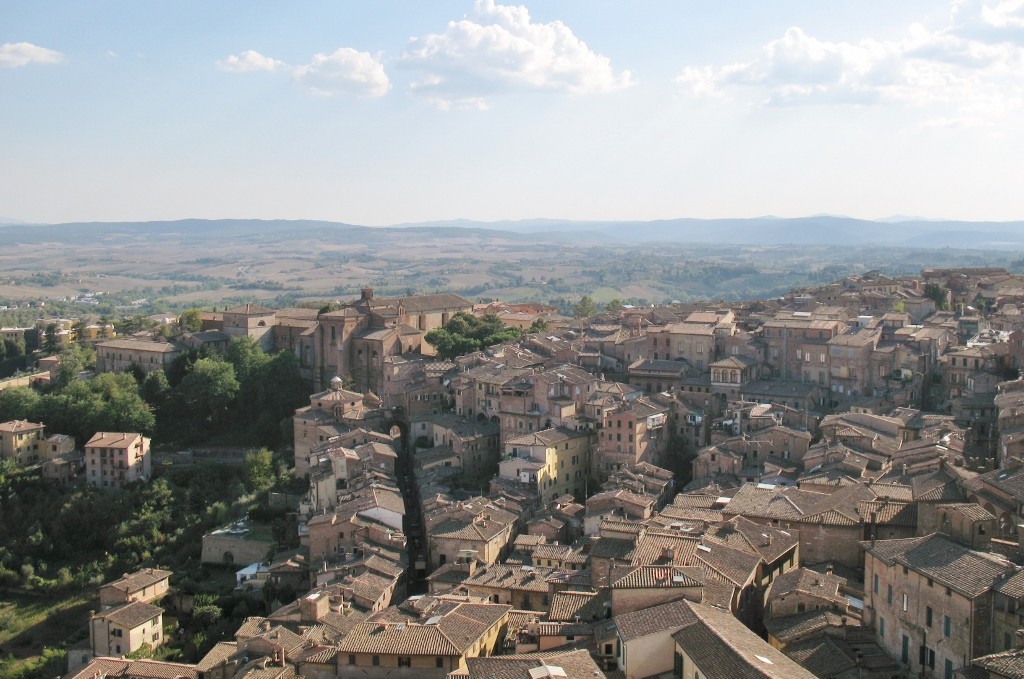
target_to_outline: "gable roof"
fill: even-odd
[[[104,619],[114,624],[127,629],[133,629],[163,614],[162,608],[141,602],[132,602],[111,608],[96,614],[94,618]]]
[[[443,614],[429,617],[425,622],[395,622],[393,616],[398,609],[387,609],[356,625],[341,641],[339,647],[339,653],[361,653],[448,656],[462,656],[489,629],[503,620],[512,607],[507,605],[493,604],[457,603]]]
[[[677,601],[615,616],[614,619],[619,638],[624,642],[665,631],[678,629],[686,625],[696,622],[696,618],[689,605],[683,601]]]
[[[156,584],[170,577],[173,573],[170,571],[150,568],[146,568],[131,574],[125,574],[122,578],[103,585],[104,588],[112,588],[129,594],[139,591]]]
[[[969,598],[973,598],[986,592],[1006,574],[1014,572],[1014,568],[1010,563],[992,555],[968,549],[938,532],[922,537],[865,542],[861,543],[865,550],[888,565],[899,564],[927,577]]]
[[[563,652],[467,658],[468,674],[471,679],[478,677],[482,679],[592,679],[596,676],[605,676],[587,650],[579,649],[573,651]]]
[[[715,672],[715,676],[728,677],[732,679],[814,679],[814,675],[800,666],[763,640],[747,628],[729,612],[709,606],[684,602],[691,610],[695,620],[673,634],[673,638],[697,666],[706,672]]]

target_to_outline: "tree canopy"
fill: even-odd
[[[250,337],[233,338],[223,357],[206,352],[185,351],[170,371],[173,380],[159,370],[145,375],[141,370],[102,374],[86,382],[76,377],[92,358],[84,348],[72,345],[62,353],[61,373],[44,394],[27,387],[0,390],[0,421],[21,419],[44,423],[48,432],[74,435],[80,446],[97,431],[137,432],[163,440],[189,444],[225,437],[249,445],[276,447],[286,441],[290,428],[281,425],[308,397],[308,387],[300,375],[298,361],[289,351],[268,355]]]
[[[480,318],[464,312],[459,312],[443,328],[433,330],[427,333],[425,338],[437,351],[441,358],[449,359],[472,352],[484,347],[512,340],[522,334],[522,329],[506,326],[494,313]]]
[[[593,299],[589,295],[585,295],[574,305],[573,312],[575,317],[580,318],[584,318],[592,316],[597,313],[597,307]]]

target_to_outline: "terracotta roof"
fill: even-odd
[[[44,425],[21,420],[14,420],[3,423],[0,423],[0,432],[9,433],[15,433],[25,431],[34,431],[44,429]]]
[[[883,525],[907,527],[917,527],[917,504],[913,502],[893,502],[886,500],[880,501],[863,501],[857,503],[857,511],[863,523],[869,523],[873,520],[879,525]]]
[[[119,579],[103,585],[103,587],[108,587],[122,591],[128,594],[142,590],[150,586],[169,578],[173,573],[169,571],[151,568],[147,568],[131,574],[127,574]]]
[[[1015,679],[1024,678],[1024,649],[1013,649],[976,658],[972,662],[975,667],[979,667],[1003,677],[1009,677]]]
[[[1012,565],[998,557],[969,549],[938,533],[922,537],[865,542],[861,543],[866,551],[889,565],[900,564],[933,579],[938,583],[971,598],[989,591],[1004,575],[1013,572]]]
[[[677,601],[615,616],[614,620],[618,633],[619,638],[624,642],[662,632],[679,629],[685,625],[693,624],[697,619],[687,602]]]
[[[413,313],[456,309],[470,311],[474,303],[460,295],[451,293],[434,294],[387,298],[380,298],[374,297],[369,300],[371,308],[384,307],[396,307],[400,304],[404,307],[407,313]]]
[[[467,658],[467,675],[472,679],[562,679],[592,679],[596,676],[605,676],[589,653],[584,649],[558,653],[547,652],[531,654]]]
[[[758,555],[732,548],[724,545],[704,542],[694,553],[695,565],[700,565],[709,575],[723,580],[740,588],[744,587],[753,581],[761,561]]]
[[[239,651],[236,641],[223,641],[217,643],[208,652],[196,665],[197,670],[204,673],[219,665]]]
[[[276,310],[250,303],[246,303],[226,310],[221,313],[228,314],[259,315],[275,314]]]
[[[131,602],[111,608],[96,614],[94,618],[103,619],[126,629],[133,629],[163,614],[162,608],[141,602]]]
[[[459,603],[443,614],[430,617],[424,622],[387,622],[387,615],[378,614],[356,625],[340,642],[339,653],[360,653],[447,656],[462,656],[489,629],[503,620],[512,607],[498,604]]]
[[[847,600],[840,592],[840,588],[846,584],[846,579],[833,575],[823,574],[804,568],[796,568],[778,576],[770,586],[767,596],[769,602],[775,599],[794,593],[799,593],[825,600],[843,607],[847,606]]]
[[[696,666],[707,672],[713,672],[718,676],[734,679],[812,679],[816,676],[804,669],[752,632],[730,613],[711,606],[683,602],[689,607],[696,620],[674,633],[672,637],[693,661]]]
[[[533,567],[529,566],[516,567],[504,564],[479,565],[474,574],[464,579],[463,584],[469,587],[483,587],[502,590],[535,592],[548,593],[548,587],[545,578],[554,570],[550,568]]]
[[[1024,570],[1005,579],[996,585],[995,590],[1010,597],[1020,599],[1024,598]]]
[[[634,568],[625,575],[616,580],[612,584],[612,589],[659,588],[685,588],[702,587],[705,578],[701,570],[696,568],[661,566],[639,566]]]
[[[105,448],[123,449],[129,447],[143,436],[138,433],[104,432],[96,432],[84,446],[90,448],[98,447]]]
[[[786,644],[814,634],[829,627],[842,627],[844,617],[830,610],[817,610],[785,616],[765,619],[764,623],[767,633]]]
[[[131,679],[198,679],[200,673],[195,665],[165,662],[150,660],[134,660],[107,658],[96,658],[74,672],[65,675],[65,679],[94,679],[98,676],[103,677]]]
[[[668,531],[649,531],[637,539],[636,545],[629,556],[632,565],[692,565],[692,558],[700,542],[699,538]]]
[[[556,427],[526,434],[511,438],[504,442],[506,446],[511,445],[534,446],[543,446],[548,447],[576,438],[587,437],[590,435],[586,432],[580,432],[561,427]]]
[[[995,520],[996,517],[979,505],[972,502],[956,503],[938,505],[938,510],[948,510],[962,515],[972,521],[988,521]]]
[[[121,349],[137,351],[146,351],[162,353],[174,353],[180,350],[179,346],[173,343],[164,341],[156,341],[149,339],[138,339],[127,338],[112,340],[101,342],[96,345],[97,349]]]
[[[317,645],[305,648],[296,654],[293,661],[297,663],[327,664],[333,666],[337,664],[338,648],[334,645]]]
[[[729,521],[709,526],[705,532],[706,540],[717,542],[736,549],[757,554],[767,563],[771,563],[789,551],[799,543],[799,537],[797,533],[755,523],[741,516],[737,516]]]
[[[804,640],[787,645],[784,650],[785,655],[813,674],[818,677],[836,677],[857,667],[857,663],[846,650],[850,647],[844,647],[828,636],[823,636],[812,639]]]
[[[611,598],[611,590],[603,589],[599,592],[587,592],[570,590],[557,592],[553,595],[549,609],[549,619],[553,621],[572,621],[578,619],[585,622],[605,619],[610,608]]]

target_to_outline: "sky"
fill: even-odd
[[[997,221],[1024,219],[1024,0],[773,0],[547,0],[523,5],[484,0],[305,1],[300,3],[241,1],[0,1],[0,218],[42,223],[207,218],[319,219],[374,226],[461,218],[486,221],[523,219],[636,220],[836,214],[870,219],[897,216]]]

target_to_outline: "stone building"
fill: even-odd
[[[955,671],[968,665],[971,659],[993,652],[993,589],[1004,578],[1015,573],[1015,566],[993,555],[971,550],[940,534],[932,534],[924,537],[864,542],[866,598],[864,612],[865,625],[871,627],[879,644],[911,672],[933,677],[951,677]]]

